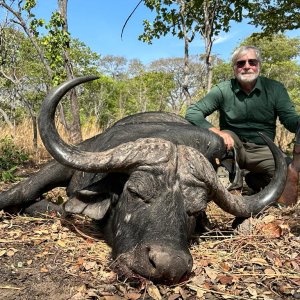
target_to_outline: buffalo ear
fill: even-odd
[[[82,189],[75,192],[64,205],[65,212],[77,214],[77,213],[86,215],[93,219],[98,220],[102,220],[109,210],[109,208],[117,203],[119,196],[122,192],[125,183],[128,178],[127,174],[115,173],[108,174],[103,178],[90,184]]]
[[[111,202],[109,198],[99,202],[97,202],[92,204],[88,204],[86,208],[84,209],[83,214],[84,214],[95,220],[102,220],[103,218],[106,214],[109,209]]]
[[[110,198],[102,199],[98,199],[100,200],[96,202],[91,200],[92,201],[86,202],[88,201],[82,201],[76,197],[71,197],[64,205],[64,210],[69,213],[79,214],[83,214],[90,217],[91,218],[97,220],[101,220],[106,214],[109,209],[111,202]]]

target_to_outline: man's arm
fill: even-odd
[[[298,124],[300,121],[300,117],[298,113],[296,112],[295,107],[288,94],[287,91],[283,85],[282,87],[278,93],[278,99],[276,105],[277,113],[280,121],[284,126],[287,129],[291,132],[295,133],[297,129]]]
[[[208,129],[213,132],[222,137],[226,146],[228,150],[232,149],[234,145],[234,141],[230,135],[226,132],[222,131],[215,127],[205,118],[220,108],[220,103],[222,99],[222,95],[220,90],[217,86],[212,88],[210,92],[202,99],[188,107],[185,118],[191,123],[197,126]]]
[[[222,95],[220,90],[217,86],[212,88],[210,92],[203,98],[197,102],[189,106],[187,109],[185,117],[189,122],[197,126],[204,128],[209,128],[214,126],[211,123],[206,120],[206,117],[213,113],[215,111],[219,110],[220,106],[220,102],[222,99]]]

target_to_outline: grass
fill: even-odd
[[[40,136],[38,136],[37,148],[35,148],[33,138],[33,127],[31,122],[29,119],[25,119],[24,121],[13,128],[3,125],[1,127],[0,136],[0,140],[7,137],[11,138],[18,149],[24,150],[29,156],[32,161],[38,164],[43,162],[51,158],[49,154],[45,148],[41,140]],[[100,131],[99,127],[95,123],[91,122],[86,124],[82,128],[82,134],[84,140],[89,138],[99,133]],[[67,134],[62,125],[58,125],[58,130],[63,140],[68,141],[69,139]]]

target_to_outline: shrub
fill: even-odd
[[[28,160],[28,155],[24,150],[20,149],[16,146],[11,138],[7,137],[0,139],[0,181],[14,181],[18,178],[14,175],[15,171],[19,165],[21,165],[26,161]]]

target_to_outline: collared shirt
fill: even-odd
[[[236,79],[225,81],[213,87],[209,93],[201,100],[187,108],[186,119],[195,125],[205,128],[214,127],[205,118],[215,111],[219,111],[219,126],[221,130],[230,130],[237,134],[242,141],[255,143],[261,145],[266,143],[260,137],[257,132],[261,132],[274,140],[276,132],[276,121],[278,116],[281,123],[290,131],[296,133],[297,125],[300,120],[300,116],[296,113],[295,108],[283,84],[279,82],[265,77],[259,76],[255,86],[250,94],[246,94],[241,88]]]

